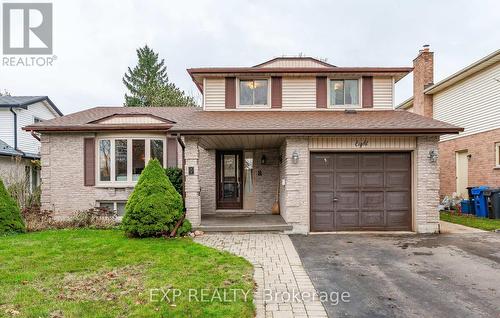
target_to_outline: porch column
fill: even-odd
[[[199,151],[198,146],[199,140],[195,137],[185,137],[185,163],[183,169],[185,177],[185,194],[186,216],[191,223],[193,227],[199,226],[201,222],[201,207],[200,190],[199,171],[198,167],[199,161]]]
[[[439,174],[439,166],[438,161],[432,162],[429,157],[429,151],[433,150],[437,152],[438,148],[439,136],[422,136],[417,138],[417,146],[415,162],[416,166],[416,202],[415,206],[416,212],[415,220],[416,224],[415,229],[417,233],[437,233],[439,229],[439,210],[438,212],[440,183]]]

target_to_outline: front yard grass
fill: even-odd
[[[484,230],[488,231],[492,231],[500,228],[500,219],[478,218],[472,215],[467,215],[461,214],[463,215],[452,214],[449,212],[440,212],[440,219],[444,221],[463,225]]]
[[[122,231],[114,230],[57,230],[0,237],[0,317],[211,317],[254,317],[252,265],[242,258],[197,244],[188,238],[166,240],[158,238],[142,239],[130,239],[125,237]],[[173,301],[173,289],[179,289],[182,294],[172,303],[161,297],[169,290],[168,298]],[[234,290],[242,290],[249,293],[246,302],[242,292],[236,292],[236,300],[233,301]],[[226,299],[210,301],[217,293],[222,297],[226,291]],[[202,302],[202,291],[208,295],[208,302]],[[193,289],[190,302],[188,289]]]

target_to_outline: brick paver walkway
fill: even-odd
[[[232,234],[206,234],[194,239],[199,243],[242,256],[251,262],[254,267],[254,278],[257,285],[257,289],[254,294],[257,317],[312,317],[316,318],[327,317],[325,310],[318,297],[316,291],[303,267],[299,257],[291,241],[287,235],[266,233]]]

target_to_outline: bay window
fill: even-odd
[[[357,79],[347,80],[341,80],[332,79],[330,82],[330,106],[359,106],[359,82]]]
[[[97,161],[98,165],[97,170],[98,180],[101,185],[111,184],[116,185],[133,185],[137,181],[147,162],[151,159],[157,159],[163,167],[167,166],[165,161],[166,155],[165,138],[161,137],[129,137],[131,138],[121,137],[111,138],[103,137],[98,140],[98,156]]]

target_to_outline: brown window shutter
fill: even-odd
[[[372,108],[373,106],[373,77],[371,76],[364,76],[362,79],[362,107],[365,108]]]
[[[282,108],[282,77],[272,77],[271,80],[271,108]]]
[[[95,138],[84,138],[84,186],[95,186],[95,176],[96,172],[95,167]]]
[[[233,109],[236,108],[236,78],[234,77],[226,77],[225,80],[225,108],[229,109]]]
[[[327,78],[325,77],[316,77],[316,107],[319,108],[327,108]]]
[[[178,142],[176,138],[167,138],[167,167],[177,167],[178,165]]]

